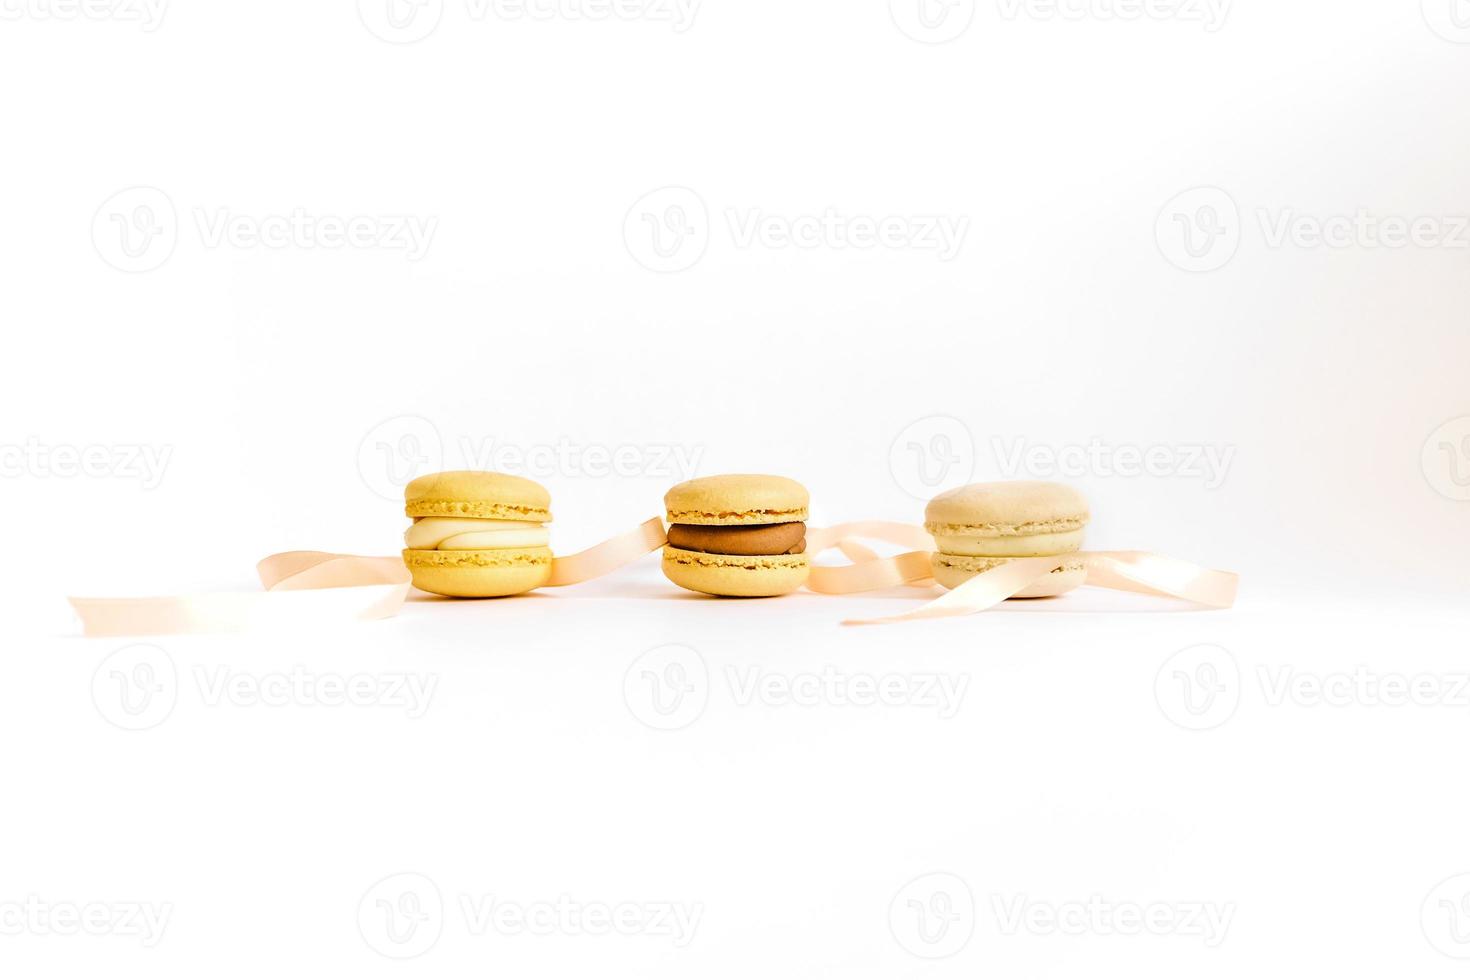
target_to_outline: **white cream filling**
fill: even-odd
[[[498,550],[545,547],[549,546],[549,528],[537,523],[473,518],[447,518],[430,517],[416,521],[404,534],[406,548],[417,550]]]

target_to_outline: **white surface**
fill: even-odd
[[[1233,977],[1245,972],[1460,976],[1452,910],[1470,939],[1462,766],[1470,474],[1464,166],[1470,146],[1470,49],[1446,2],[1232,3],[1213,30],[1184,18],[1048,18],[1045,5],[957,4],[933,35],[903,3],[702,3],[687,31],[656,20],[521,19],[450,1],[416,44],[384,43],[382,7],[269,2],[169,5],[156,29],[32,2],[2,7],[5,155],[0,489],[7,517],[0,731],[8,752],[0,830],[0,971],[6,976],[252,976],[284,969],[374,975]],[[1093,593],[954,622],[846,631],[836,621],[917,601],[903,595],[721,604],[681,596],[647,563],[574,592],[493,604],[412,603],[397,620],[315,637],[174,638],[150,647],[74,638],[62,596],[250,587],[254,561],[287,548],[391,554],[404,528],[396,490],[416,466],[489,464],[538,477],[554,494],[553,547],[572,552],[655,514],[666,487],[688,475],[751,470],[790,474],[813,490],[813,521],[916,520],[935,489],[969,479],[1048,475],[1048,454],[1079,463],[1063,474],[1093,501],[1090,547],[1151,549],[1242,573],[1243,602],[1229,613],[1139,611],[1142,599]],[[687,947],[660,936],[473,936],[460,897],[530,903],[566,896],[580,903],[699,903],[704,913]],[[968,677],[952,719],[925,707],[738,704],[728,670],[818,674],[827,667],[864,678]],[[995,915],[1025,895],[1042,914],[1095,896],[1109,903],[1208,903],[1234,913],[1222,944],[1190,936],[1006,934]],[[250,704],[250,684],[306,676],[434,679],[422,717],[390,705]],[[711,679],[703,714],[676,732],[648,728],[626,698],[671,643],[698,651]],[[163,937],[50,935],[9,913],[31,896],[49,904],[168,903]],[[405,873],[425,875],[448,905],[437,943],[408,964],[380,956],[374,917]],[[912,936],[907,902],[942,884],[977,903],[973,939],[942,961]],[[1240,671],[1238,710],[1208,732],[1155,694],[1209,659]],[[1407,705],[1350,685],[1341,706],[1272,698],[1284,667],[1307,683],[1425,677]],[[167,665],[154,728],[123,731],[116,673]],[[1164,447],[1152,475],[1119,476],[1119,456]],[[901,247],[853,245],[892,217]],[[330,244],[359,217],[366,246]],[[210,701],[223,677],[243,677],[238,694]],[[1423,240],[1389,248],[1395,224]]]

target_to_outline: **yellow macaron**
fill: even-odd
[[[405,534],[404,562],[411,573],[415,588],[452,597],[482,598],[521,594],[543,585],[550,578],[552,559],[547,524],[551,519],[549,492],[533,480],[492,472],[456,471],[423,476],[412,481],[405,489],[405,514],[414,521]]]
[[[1090,518],[1088,503],[1081,493],[1068,485],[1038,481],[1005,481],[960,487],[935,497],[925,509],[926,528],[935,538],[937,550],[932,559],[934,577],[942,586],[952,589],[980,573],[1016,558],[1073,554],[1081,549],[1084,529]],[[1018,594],[1018,598],[1050,597],[1069,591],[1084,582],[1087,573],[1080,558],[1065,561],[1044,581]]]
[[[670,526],[662,563],[664,574],[675,584],[695,592],[728,597],[768,597],[791,593],[805,584],[810,571],[804,543],[810,495],[801,484],[780,476],[728,475],[694,479],[672,488],[665,496],[666,517]]]

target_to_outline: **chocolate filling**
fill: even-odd
[[[738,556],[767,556],[804,553],[805,547],[805,524],[800,522],[778,524],[735,526],[715,526],[676,524],[669,526],[668,541],[671,546],[687,551]]]

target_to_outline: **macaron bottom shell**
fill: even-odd
[[[412,577],[413,585],[422,591],[455,598],[490,598],[522,594],[544,585],[551,576],[552,554],[550,548],[531,548],[472,551],[449,551],[405,549],[401,556]]]
[[[742,556],[687,551],[669,546],[663,550],[662,568],[666,577],[675,584],[688,590],[721,597],[774,597],[794,592],[806,583],[811,568],[807,555]]]
[[[935,553],[931,560],[935,580],[946,589],[955,589],[975,576],[1012,560],[1007,558],[981,557]],[[1087,576],[1085,564],[1081,558],[1070,558],[1058,555],[1059,568],[1044,579],[1015,594],[1012,598],[1050,598],[1066,593],[1083,584]]]

